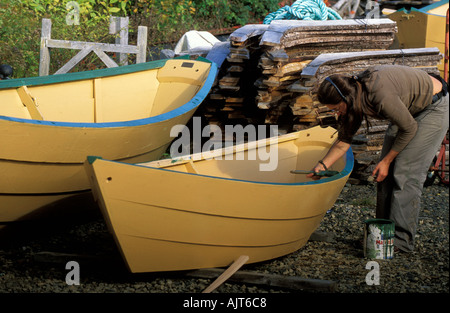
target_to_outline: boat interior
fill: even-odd
[[[310,132],[302,131],[294,134],[266,140],[256,142],[235,146],[233,151],[228,151],[224,148],[204,153],[195,154],[185,158],[160,160],[139,164],[148,167],[154,167],[187,173],[257,182],[263,182],[288,184],[313,181],[311,177],[307,179],[306,174],[292,174],[291,170],[302,170],[309,171],[316,165],[318,160],[323,158],[331,146],[337,136],[333,131],[327,133],[328,136],[321,138],[316,137],[312,140],[308,139]],[[345,156],[334,164],[329,170],[341,171],[345,168],[346,162]]]
[[[165,113],[177,108],[190,101],[200,89],[209,73],[210,63],[180,59],[167,60],[164,66],[155,68],[124,73],[73,80],[73,79],[57,83],[32,84],[9,88],[3,88],[0,82],[0,115],[17,118],[62,122],[87,123],[97,123],[136,120],[150,117]],[[24,80],[25,83],[34,81],[29,78]],[[107,69],[113,74],[116,69]],[[72,74],[60,74],[68,77]],[[8,80],[9,85],[14,80]]]

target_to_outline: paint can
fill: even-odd
[[[365,221],[364,236],[364,257],[371,259],[392,259],[394,255],[394,244],[395,224],[392,220],[382,219],[370,219]]]

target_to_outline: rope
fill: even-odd
[[[338,20],[342,19],[338,13],[332,9],[326,6],[322,0],[297,0],[290,6],[285,6],[272,13],[268,14],[264,19],[263,24],[270,24],[274,20],[291,20],[295,19],[302,20]]]

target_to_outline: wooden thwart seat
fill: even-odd
[[[21,86],[21,87],[17,89],[17,92],[22,102],[22,103],[27,109],[29,113],[31,118],[37,120],[44,120],[42,115],[38,108],[37,99],[33,98],[31,94],[26,86]]]

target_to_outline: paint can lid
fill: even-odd
[[[373,219],[369,219],[363,222],[366,224],[394,224],[394,221],[393,221],[389,219],[385,219],[375,218]]]

